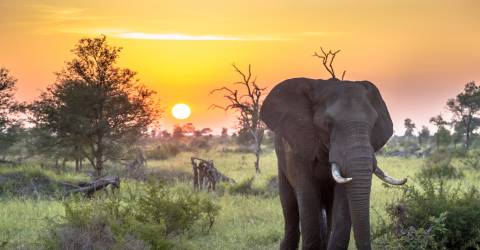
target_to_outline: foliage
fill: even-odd
[[[465,166],[474,170],[480,170],[480,152],[478,151],[471,151],[463,160],[462,158],[462,162]]]
[[[374,234],[374,244],[378,249],[393,250],[401,249],[404,250],[411,250],[434,249],[436,250],[445,249],[443,239],[444,239],[444,235],[447,230],[445,227],[446,213],[442,213],[438,218],[433,216],[429,217],[429,223],[427,228],[419,228],[411,227],[404,229],[400,232],[398,232],[400,236],[394,233],[392,233],[391,226],[387,224],[385,220],[382,223],[380,227],[384,231],[376,232],[377,235]]]
[[[22,108],[20,104],[15,100],[14,95],[16,90],[16,86],[17,80],[10,73],[8,69],[0,67],[0,153],[5,154],[10,147],[19,140],[20,135],[22,131],[22,126],[17,116],[17,115]]]
[[[452,154],[446,150],[439,150],[433,154],[425,161],[425,165],[419,174],[419,176],[427,178],[461,178],[464,176],[463,172],[452,165]]]
[[[256,187],[254,184],[255,178],[253,177],[247,178],[240,182],[234,184],[227,187],[228,193],[236,195],[249,195],[269,197],[276,196],[278,193],[278,178],[275,176],[271,176],[266,182],[265,186],[261,187]]]
[[[212,226],[220,208],[207,197],[185,189],[179,189],[173,190],[162,184],[149,184],[145,189],[139,188],[129,191],[127,195],[117,194],[111,194],[106,197],[98,197],[90,202],[83,198],[75,197],[65,202],[65,217],[53,224],[47,237],[43,239],[47,248],[77,249],[79,246],[83,249],[128,249],[130,245],[141,246],[141,249],[171,249],[175,244],[174,239],[198,227],[205,232],[209,231]]]
[[[437,148],[438,150],[441,146],[445,146],[445,147],[449,145],[451,141],[451,135],[449,130],[445,127],[448,123],[445,121],[441,115],[436,115],[438,116],[433,117],[430,119],[430,123],[435,124],[433,125],[437,126],[437,131],[434,135],[434,136],[436,143]]]
[[[408,118],[404,120],[405,133],[404,136],[409,137],[413,136],[414,129],[416,128],[415,122],[414,124],[410,118]]]
[[[39,198],[46,197],[55,197],[63,192],[65,187],[62,183],[67,182],[74,182],[85,181],[85,178],[78,176],[59,175],[51,171],[33,167],[23,166],[18,166],[14,168],[6,167],[0,168],[0,198],[13,197],[20,197],[24,198],[31,197]]]
[[[165,141],[151,149],[146,150],[146,155],[147,159],[158,160],[165,160],[169,158],[174,157],[180,153],[181,149],[180,145],[176,142],[170,141]]]
[[[207,150],[208,150],[212,147],[211,146],[209,142],[209,137],[194,137],[191,141],[189,145],[191,149],[196,150],[202,149]]]
[[[420,144],[422,145],[428,143],[428,141],[430,138],[430,131],[427,126],[422,126],[421,132],[420,130],[418,137],[419,143]]]
[[[435,182],[431,179],[425,178],[421,178],[418,186],[406,186],[402,188],[403,194],[399,200],[388,205],[387,210],[390,220],[384,222],[377,228],[375,238],[381,240],[375,240],[376,244],[381,244],[378,248],[383,249],[477,249],[480,245],[480,231],[477,226],[480,221],[480,192],[475,188],[471,188],[465,191],[461,191],[460,187],[453,189],[445,186],[443,181]]]
[[[16,88],[16,84],[17,80],[11,75],[8,69],[0,67],[0,130],[4,130],[6,128],[14,121],[12,114],[19,108],[18,103],[14,100],[14,95]]]
[[[252,195],[256,195],[260,193],[260,191],[256,188],[253,187],[254,177],[251,177],[232,185],[228,187],[228,189],[229,193],[233,194]]]
[[[471,142],[471,136],[473,132],[480,124],[480,120],[477,116],[480,111],[480,86],[476,85],[473,81],[466,84],[463,92],[459,93],[455,98],[452,98],[447,101],[447,107],[454,117],[452,121],[457,127],[461,127],[461,129],[455,129],[458,131],[462,131],[465,135],[465,145],[466,149],[469,149]]]
[[[117,159],[121,156],[120,147],[135,142],[146,129],[159,116],[159,111],[154,104],[154,92],[138,82],[135,77],[136,73],[126,68],[120,68],[116,66],[121,48],[111,46],[106,43],[106,36],[101,37],[81,39],[72,51],[76,57],[66,64],[66,68],[57,74],[57,81],[41,94],[40,98],[30,105],[30,109],[33,115],[33,120],[37,127],[43,129],[55,139],[55,144],[65,148],[73,148],[87,158],[96,171],[97,176],[101,174],[106,159],[113,160]]]

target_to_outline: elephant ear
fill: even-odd
[[[297,156],[304,160],[309,161],[313,160],[317,151],[318,145],[318,141],[313,122],[313,105],[309,95],[313,91],[316,80],[303,78],[297,78],[284,81],[274,87],[263,102],[260,114],[261,118],[265,123],[275,134],[283,137],[289,144]]]
[[[366,81],[360,82],[368,91],[369,98],[378,115],[377,121],[374,125],[371,137],[371,142],[375,152],[381,149],[388,141],[393,134],[393,124],[389,112],[385,103],[377,87],[373,83]]]

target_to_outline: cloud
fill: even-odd
[[[154,33],[132,32],[122,32],[111,35],[114,37],[128,39],[154,40],[169,40],[192,41],[222,41],[245,40],[239,37],[228,36],[212,35],[191,35],[176,33],[169,34],[167,33]]]
[[[319,32],[304,32],[288,34],[254,35],[229,35],[207,34],[197,35],[181,33],[154,33],[138,32],[120,29],[107,28],[107,29],[65,29],[62,31],[69,33],[94,34],[104,34],[111,37],[123,39],[153,40],[188,41],[287,41],[303,39],[307,37],[325,36],[329,33]]]

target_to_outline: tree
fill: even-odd
[[[434,124],[437,128],[437,132],[434,135],[436,142],[437,149],[439,149],[441,145],[447,145],[451,142],[451,138],[450,131],[445,127],[448,123],[445,121],[441,115],[437,115],[439,116],[433,117],[430,119],[430,123]]]
[[[463,142],[464,147],[465,145],[465,137],[466,131],[465,127],[463,123],[453,123],[453,129],[454,131],[452,135],[452,140],[455,149],[457,148],[457,144],[461,144]]]
[[[430,137],[430,131],[427,126],[422,126],[421,132],[420,130],[418,137],[419,143],[420,144],[422,145],[427,143]]]
[[[194,123],[186,123],[182,125],[182,130],[184,134],[190,136],[194,135],[196,130],[194,125],[192,124]]]
[[[161,135],[162,139],[167,140],[171,138],[172,137],[172,133],[171,135],[167,130],[163,130],[161,133]]]
[[[13,77],[8,69],[0,67],[0,151],[4,156],[11,147],[17,142],[18,142],[24,133],[24,129],[21,121],[17,118],[18,113],[22,110],[22,106],[15,100],[14,96],[16,88],[17,79]]]
[[[222,139],[223,138],[228,137],[228,128],[224,127],[222,127],[221,134]]]
[[[75,57],[72,61],[66,63],[66,67],[58,73],[55,83],[43,91],[39,99],[34,101],[30,106],[36,126],[45,129],[51,134],[56,136],[64,146],[68,146],[80,151],[82,156],[89,161],[95,170],[96,175],[101,176],[105,161],[119,159],[123,145],[130,145],[138,140],[142,134],[147,132],[147,127],[155,121],[161,112],[153,99],[155,92],[140,84],[135,73],[129,69],[117,67],[117,62],[122,48],[108,45],[105,35],[100,37],[80,39],[72,51]]]
[[[336,56],[336,54],[340,52],[340,50],[333,52],[330,49],[327,54],[321,46],[320,48],[322,53],[321,55],[316,52],[314,52],[313,56],[318,58],[322,60],[322,63],[325,69],[328,71],[332,78],[337,79],[333,66],[333,63]],[[343,71],[342,75],[341,80],[344,80],[344,78],[346,71]]]
[[[236,65],[233,65],[234,70],[241,76],[241,80],[233,84],[240,85],[243,87],[245,93],[240,93],[239,89],[233,89],[226,87],[212,90],[210,94],[217,92],[222,92],[229,103],[226,106],[212,105],[211,108],[219,108],[226,111],[231,110],[238,112],[238,116],[237,117],[239,132],[246,132],[250,134],[253,142],[253,152],[255,155],[256,159],[254,164],[256,173],[260,173],[259,161],[261,149],[261,145],[265,128],[265,126],[260,119],[261,102],[266,88],[259,87],[256,82],[256,78],[252,78],[251,65],[248,66],[248,72],[246,73],[242,72]]]
[[[16,88],[16,84],[17,80],[11,75],[8,69],[2,67],[0,70],[0,130],[5,130],[8,126],[13,124],[15,121],[13,118],[12,114],[19,110],[19,104],[15,101],[14,96]]]
[[[465,148],[468,150],[471,144],[471,136],[474,131],[480,124],[479,119],[477,116],[480,111],[480,86],[477,86],[473,81],[466,84],[463,92],[459,93],[456,97],[448,100],[447,103],[447,107],[453,115],[452,123],[456,124],[460,124],[464,127],[465,141]]]
[[[408,118],[404,120],[405,132],[404,136],[408,137],[412,137],[413,135],[414,130],[416,127],[416,126],[412,121],[410,118]]]
[[[210,128],[204,128],[200,130],[200,136],[207,136],[212,134],[213,130]]]
[[[184,137],[185,135],[183,129],[181,125],[175,124],[173,128],[172,135],[173,138],[177,140]]]

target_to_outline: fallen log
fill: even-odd
[[[70,186],[76,186],[77,188],[72,189],[67,192],[70,193],[83,193],[84,195],[88,197],[92,197],[95,192],[102,190],[106,188],[110,185],[113,189],[118,189],[120,186],[120,178],[117,176],[105,176],[90,182],[79,183],[78,185],[68,184]]]

